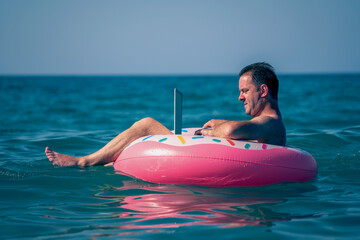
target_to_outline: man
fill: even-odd
[[[245,113],[253,117],[250,121],[245,121],[211,120],[204,124],[201,134],[205,136],[210,136],[226,138],[238,140],[251,140],[270,144],[285,145],[286,141],[286,132],[278,105],[278,80],[273,70],[272,66],[266,63],[256,63],[247,66],[241,70],[240,74],[239,85],[240,95],[238,100],[244,102]],[[150,135],[168,135],[173,133],[163,125],[154,119],[150,118],[146,118],[134,123],[131,127],[118,135],[102,148],[96,152],[86,156],[80,157],[74,157],[55,152],[46,147],[45,153],[48,158],[54,165],[67,166],[75,165],[86,166],[113,163],[126,146],[138,138]]]
[[[213,128],[201,130],[202,135],[220,137],[241,140],[253,140],[266,143],[278,145],[286,145],[286,132],[278,105],[278,91],[279,85],[278,80],[273,70],[272,66],[266,63],[255,63],[246,67],[240,72],[239,87],[240,93],[239,100],[244,102],[245,113],[253,117],[250,121],[237,121],[215,120],[211,120],[204,125],[203,128]]]

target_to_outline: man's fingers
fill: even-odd
[[[202,129],[201,132],[202,135],[205,136],[212,136],[213,135],[213,131],[215,130],[212,129]]]
[[[209,121],[203,125],[203,128],[214,128],[214,124],[213,120],[211,120]]]
[[[209,122],[211,121],[208,121],[208,122],[204,124],[202,128],[208,128],[209,126]]]

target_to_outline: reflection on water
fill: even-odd
[[[238,227],[251,225],[272,226],[275,221],[287,221],[297,218],[309,217],[310,216],[293,215],[285,213],[274,212],[271,208],[274,204],[280,203],[286,201],[278,194],[274,194],[274,188],[267,188],[260,190],[256,188],[206,188],[190,186],[162,185],[151,184],[143,185],[133,182],[124,182],[124,186],[120,187],[105,186],[95,197],[110,200],[112,205],[116,204],[119,209],[118,217],[123,220],[127,220],[128,224],[123,223],[118,228],[125,229],[170,228],[195,225],[217,225],[222,228],[229,227]],[[297,189],[295,194],[299,196],[302,192]],[[313,191],[313,186],[309,189],[304,191]]]

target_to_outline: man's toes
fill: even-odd
[[[46,153],[51,153],[53,151],[48,147],[45,148],[45,153],[48,154]]]
[[[53,162],[54,160],[55,159],[51,156],[47,155],[48,158],[50,162]]]

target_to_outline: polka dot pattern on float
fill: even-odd
[[[235,146],[235,143],[232,141],[228,139],[227,140],[230,144],[231,146]]]
[[[186,141],[185,140],[182,136],[178,135],[177,137],[180,141],[181,143],[185,145]],[[203,136],[195,136],[190,139],[196,140],[198,139],[202,139],[205,137]],[[235,146],[235,144],[232,140],[228,139],[225,140],[232,146]],[[251,148],[251,144],[247,143],[246,145],[245,143],[244,149],[249,149]],[[220,143],[223,142],[219,139],[215,139],[215,138],[211,140],[214,142]],[[157,141],[159,142],[164,142],[169,139],[167,138],[163,138],[159,140]],[[141,140],[144,141],[145,141],[154,136],[152,135],[153,136],[148,136]],[[263,144],[262,147],[263,150],[265,150],[267,149],[267,145],[265,144]],[[286,147],[282,147],[285,148],[286,150]]]
[[[183,137],[181,136],[177,136],[181,143],[184,144],[185,144],[185,141]]]
[[[192,139],[201,139],[205,137],[202,136],[198,136],[200,137],[192,137]]]
[[[144,141],[154,136],[151,136],[153,135],[146,137],[141,141]]]
[[[189,146],[201,144],[217,144],[239,149],[260,151],[266,150],[270,150],[280,148],[285,150],[289,149],[288,147],[273,145],[264,143],[260,143],[245,141],[219,138],[199,135],[181,134],[183,135],[151,135],[140,138],[127,146],[130,147],[138,142],[150,141],[154,141],[174,146]]]

